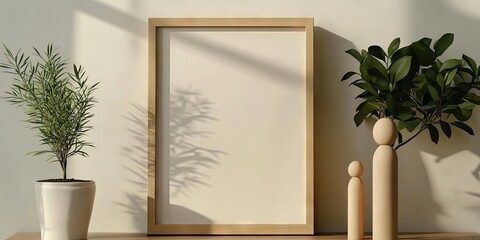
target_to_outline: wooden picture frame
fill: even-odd
[[[201,235],[248,234],[303,235],[313,234],[313,19],[308,18],[150,18],[148,29],[148,109],[149,113],[148,126],[148,235]],[[236,70],[219,77],[223,79],[226,75],[234,84],[241,85],[243,80],[236,80],[233,75],[238,72],[242,74],[253,68],[253,77],[258,71],[269,70],[259,74],[266,74],[274,81],[255,80],[259,85],[249,89],[261,90],[267,83],[268,90],[261,93],[242,92],[241,87],[235,87],[238,91],[225,90],[223,85],[216,83],[206,89],[215,95],[225,92],[229,94],[248,94],[249,96],[239,95],[230,102],[237,103],[253,98],[257,98],[258,105],[273,104],[264,109],[281,108],[274,114],[282,114],[283,109],[288,109],[297,114],[289,114],[285,116],[292,124],[286,123],[279,128],[272,127],[266,135],[279,132],[278,136],[267,136],[265,143],[281,141],[282,148],[275,145],[273,149],[265,149],[253,139],[235,139],[243,130],[236,134],[231,134],[229,138],[240,143],[255,142],[249,149],[258,149],[259,153],[265,155],[264,151],[270,151],[273,155],[277,150],[301,149],[300,154],[289,157],[281,155],[277,165],[265,167],[275,174],[282,171],[276,167],[291,168],[297,172],[278,178],[269,178],[270,171],[261,172],[256,168],[263,168],[261,159],[247,159],[257,164],[251,171],[235,172],[221,172],[218,166],[215,173],[226,175],[218,181],[238,180],[240,186],[230,186],[231,192],[219,195],[216,187],[191,177],[192,184],[203,185],[196,188],[194,192],[216,191],[217,195],[211,195],[209,205],[213,215],[214,210],[230,203],[232,212],[238,207],[257,212],[266,218],[250,220],[244,217],[229,219],[234,214],[224,210],[219,213],[218,218],[227,220],[206,220],[205,213],[201,215],[189,210],[186,205],[175,206],[176,212],[169,215],[171,209],[161,199],[168,197],[167,201],[171,201],[172,188],[174,180],[172,171],[172,114],[175,94],[172,86],[175,81],[182,81],[189,72],[201,71],[208,66],[211,76],[203,80],[195,79],[194,83],[200,86],[222,72],[207,65],[196,68],[198,64],[215,62],[219,65],[230,60],[221,58],[233,58],[242,67],[226,65],[227,68]],[[268,58],[261,64],[243,56],[236,56],[249,49],[234,50],[229,49],[228,42],[238,42],[237,46],[251,45],[258,48],[251,51],[255,58],[262,58],[262,49],[278,41],[278,49],[273,47],[269,51],[274,59],[287,62],[287,68],[291,57],[279,58],[276,52],[285,50],[288,54],[301,57],[300,62],[296,69],[300,69],[301,74],[291,74],[269,64]],[[256,192],[261,193],[271,187],[274,194],[285,188],[285,195],[278,194],[278,202],[290,203],[281,196],[294,196],[293,202],[301,202],[290,209],[281,205],[264,212],[263,207],[268,208],[276,203],[275,198],[270,199],[270,203],[254,206],[255,202],[262,201],[263,197],[247,192],[248,186],[257,186],[243,184],[247,181],[255,183],[252,179],[259,179],[256,183],[264,185]],[[216,156],[236,156],[233,149],[226,153],[210,148],[209,153],[212,157],[206,159],[202,166],[204,170],[193,172],[198,176],[211,170],[217,161]],[[249,195],[249,199],[253,201],[248,204],[243,200],[221,200],[225,196],[239,191],[247,191],[242,196]],[[217,49],[217,43],[209,44],[204,40],[214,37],[224,38],[228,32],[234,35],[231,39],[217,39],[228,49]],[[236,110],[221,108],[222,116],[230,116],[239,112],[252,110],[247,107],[234,105]],[[283,84],[293,79],[295,85],[281,86],[279,92],[275,94],[276,78],[283,79]],[[283,214],[280,210],[285,209],[293,212],[296,217],[282,221]],[[201,54],[210,48],[216,48],[215,56],[207,59]],[[197,97],[193,101],[201,101],[205,104],[202,109],[212,109],[210,100]],[[283,98],[285,92],[301,99],[290,106],[288,97]],[[203,120],[222,121],[213,116],[206,116],[202,113],[197,116]],[[217,103],[229,102],[232,98],[226,95],[224,98],[217,97]],[[179,198],[194,204],[198,203],[193,196]],[[184,90],[179,93],[194,95],[198,93],[190,89]],[[187,40],[196,47],[193,51],[183,44]],[[285,104],[277,106],[274,99],[286,99]],[[267,116],[264,110],[258,110],[251,113]],[[176,36],[188,37],[181,41],[173,39]],[[281,129],[294,125],[286,134]],[[265,121],[260,117],[251,117],[253,121]],[[188,62],[197,57],[206,61]],[[235,143],[226,143],[228,148],[235,147]],[[272,98],[262,99],[263,95],[270,96],[272,91]],[[228,159],[228,164],[241,162]],[[287,184],[277,185],[280,181],[285,183],[284,179],[288,179]],[[262,129],[254,131],[262,137]],[[255,156],[256,152],[252,150],[248,156]],[[299,49],[294,48],[287,50],[292,44]],[[277,115],[267,117],[274,120]],[[240,156],[246,151],[242,148]],[[184,218],[177,217],[186,213]]]

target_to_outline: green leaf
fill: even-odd
[[[408,73],[410,69],[411,63],[411,56],[404,56],[397,61],[393,63],[390,69],[390,78],[395,83],[404,78]]]
[[[437,40],[434,44],[435,53],[437,57],[442,55],[450,46],[453,43],[454,39],[454,34],[450,33],[445,33],[441,38]]]
[[[429,131],[431,140],[436,144],[438,144],[439,138],[439,133],[437,129],[434,125],[429,124],[428,126],[427,124],[427,128]]]
[[[405,100],[401,102],[400,105],[408,108],[412,108],[417,106],[415,102],[412,100]]]
[[[464,98],[468,101],[477,105],[480,105],[480,96],[479,96],[474,93],[469,93],[467,94],[466,94]]]
[[[473,59],[468,56],[464,54],[462,55],[462,59],[464,59],[467,63],[471,70],[475,72],[477,68],[477,64],[476,63]]]
[[[368,52],[373,56],[383,61],[385,61],[386,55],[385,51],[379,46],[377,45],[373,45],[368,48]]]
[[[407,107],[406,107],[399,105],[400,106],[396,106],[396,113],[395,117],[398,119],[406,121],[412,118],[412,116],[415,116],[415,111],[412,111],[411,108]]]
[[[392,115],[396,115],[396,103],[395,99],[391,93],[387,93],[386,100],[386,105],[388,110]]]
[[[436,78],[437,80],[437,81],[439,88],[442,88],[444,86],[445,82],[445,80],[443,76],[441,75],[443,74],[438,73]]]
[[[400,48],[391,55],[393,56],[390,56],[391,62],[392,63],[396,62],[396,61],[405,56],[413,56],[413,54],[414,54],[412,49],[411,46],[406,46],[401,48]]]
[[[422,121],[418,118],[414,118],[407,121],[404,121],[405,128],[410,132],[411,132],[417,128],[417,127],[421,122]]]
[[[454,115],[458,120],[462,121],[466,121],[471,118],[473,112],[473,108],[476,106],[472,103],[466,102],[463,103],[458,105],[458,107],[454,113]]]
[[[416,59],[421,66],[427,66],[432,65],[435,61],[436,57],[435,54],[430,48],[424,41],[420,40],[411,44],[411,47],[414,53]]]
[[[399,132],[405,128],[406,126],[405,122],[401,120],[400,119],[397,123],[397,129]]]
[[[453,80],[457,73],[457,69],[456,68],[454,69],[447,74],[445,84],[448,86],[450,86],[453,81]]]
[[[425,75],[419,75],[415,76],[412,80],[412,84],[419,90],[422,89],[426,82],[426,79]]]
[[[361,63],[363,61],[363,57],[362,56],[357,50],[353,49],[350,49],[345,52],[349,54],[353,57],[359,62]]]
[[[386,79],[382,78],[381,78],[377,79],[377,80],[374,86],[374,88],[375,88],[381,91],[388,91],[389,89],[389,85]]]
[[[433,86],[429,85],[427,86],[428,92],[429,92],[431,96],[434,101],[438,102],[440,101],[440,97],[437,91]]]
[[[365,65],[365,64],[361,63],[359,68],[360,70],[361,78],[368,82],[371,82],[370,75],[368,71],[368,69]]]
[[[363,92],[356,96],[355,99],[360,99],[358,98],[365,99],[375,99],[376,97],[372,94],[367,91],[363,91]]]
[[[357,127],[364,121],[364,119],[373,114],[374,115],[378,116],[377,111],[382,108],[382,104],[374,101],[372,101],[367,100],[363,102],[356,108],[357,112],[354,117],[354,121]]]
[[[376,72],[380,73],[380,75],[376,74],[375,75],[375,71],[369,71],[369,76],[374,75],[378,77],[379,78],[384,77],[382,78],[388,79],[388,74],[386,69],[384,65],[379,61],[375,58],[370,56],[367,56],[362,64],[367,70],[376,70]]]
[[[341,81],[347,80],[348,79],[354,75],[359,75],[358,73],[351,71],[347,72],[342,78]]]
[[[451,128],[449,124],[447,122],[440,120],[440,125],[442,130],[449,139],[451,136]]]
[[[474,132],[472,128],[466,124],[462,122],[458,121],[454,122],[451,122],[451,124],[461,129],[471,135],[474,135]]]
[[[397,138],[398,144],[401,144],[403,141],[403,137],[400,131],[398,131],[397,134]]]
[[[437,71],[432,67],[430,68],[424,69],[422,72],[424,76],[425,76],[427,80],[436,80],[436,77],[438,73],[438,71]]]
[[[371,101],[367,100],[358,105],[360,106],[358,106],[356,109],[356,111],[365,112],[363,113],[369,114],[381,108],[382,106],[383,105],[375,101]]]
[[[359,82],[364,82],[364,80],[362,79],[358,79],[354,81],[352,81],[349,85],[349,86],[353,85]]]
[[[471,69],[463,67],[460,67],[455,69],[458,69],[457,74],[458,74],[461,81],[468,82],[468,83],[472,82],[472,78],[475,78],[476,76],[474,72]]]
[[[398,50],[400,43],[400,38],[395,38],[390,44],[388,48],[388,56],[392,56],[395,51]]]
[[[361,124],[368,115],[369,114],[367,114],[363,112],[357,112],[354,116],[354,121],[357,127]]]
[[[373,94],[373,95],[378,96],[378,94],[377,90],[374,89],[372,85],[371,85],[367,82],[358,82],[360,83],[355,83],[354,85]]]
[[[429,47],[432,41],[432,39],[424,37],[425,38],[420,39],[419,41],[423,42],[425,45]]]
[[[456,59],[448,59],[450,60],[446,60],[442,65],[439,71],[440,72],[460,66],[462,64],[462,60]]]
[[[425,101],[425,95],[427,95],[428,90],[424,89],[423,89],[419,91],[416,91],[415,93],[415,97],[417,100],[419,104],[419,105],[423,105]],[[423,112],[421,107],[417,107],[417,109],[421,112]]]
[[[368,56],[368,52],[366,50],[362,49],[361,51],[361,55],[363,59]]]

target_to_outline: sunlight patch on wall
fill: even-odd
[[[480,21],[480,16],[478,13],[478,9],[480,9],[480,2],[478,1],[471,0],[469,1],[464,1],[460,2],[456,1],[444,1],[443,4],[447,5],[446,8],[450,9],[455,10],[460,13],[474,19],[479,19]]]

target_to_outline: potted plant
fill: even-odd
[[[14,54],[5,46],[4,54],[6,58],[5,62],[0,64],[4,71],[14,76],[12,86],[6,97],[7,101],[22,108],[27,115],[26,121],[35,130],[42,149],[31,153],[35,155],[44,155],[48,156],[47,162],[58,162],[63,173],[61,178],[40,180],[35,183],[35,187],[42,239],[46,240],[57,239],[86,239],[95,193],[95,182],[90,180],[81,180],[67,177],[67,169],[69,160],[75,155],[86,156],[85,148],[94,146],[89,142],[85,140],[85,136],[92,127],[89,123],[93,115],[90,111],[96,101],[93,94],[99,84],[88,85],[85,72],[82,66],[73,65],[73,72],[67,72],[67,64],[52,45],[48,45],[45,51],[41,52],[34,48],[35,54],[38,61],[34,62],[32,58],[19,51]]]
[[[475,106],[480,104],[480,97],[474,92],[480,89],[479,69],[473,59],[463,54],[461,59],[454,59],[440,60],[439,58],[449,47],[453,42],[455,36],[451,33],[447,33],[435,42],[432,49],[432,40],[428,38],[423,38],[399,49],[400,43],[399,37],[393,40],[385,52],[380,46],[372,45],[366,50],[359,51],[352,49],[345,51],[352,56],[360,63],[358,72],[354,71],[347,72],[342,78],[342,82],[355,76],[359,78],[349,83],[363,90],[356,98],[363,100],[356,109],[354,121],[357,126],[369,117],[393,119],[398,128],[398,138],[394,148],[397,149],[405,145],[425,130],[429,132],[431,140],[437,144],[439,140],[439,127],[449,139],[452,133],[451,126],[457,127],[471,135],[475,132],[466,122],[472,115],[472,111]],[[403,138],[403,132],[409,132],[408,138]]]

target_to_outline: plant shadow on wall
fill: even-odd
[[[170,181],[170,192],[174,197],[180,194],[187,195],[193,188],[201,186],[209,186],[208,181],[209,176],[203,171],[213,168],[219,164],[220,156],[227,154],[222,151],[201,146],[200,144],[196,143],[198,139],[208,139],[214,132],[201,129],[201,124],[218,120],[210,114],[213,104],[209,99],[202,96],[201,92],[195,90],[190,87],[186,88],[174,87],[170,97],[170,166],[169,175]]]
[[[161,137],[166,143],[157,144],[157,152],[160,145],[164,145],[167,143],[168,150],[164,148],[169,154],[168,156],[162,155],[169,160],[165,160],[157,159],[157,184],[159,184],[158,179],[164,180],[168,178],[168,182],[160,183],[160,196],[161,201],[157,213],[161,213],[161,219],[167,223],[206,224],[212,224],[212,220],[180,203],[181,202],[195,201],[195,192],[204,187],[209,187],[209,174],[214,168],[219,166],[221,157],[225,152],[207,147],[208,138],[212,136],[214,132],[203,129],[213,122],[218,120],[212,115],[212,107],[214,104],[199,91],[190,87],[181,87],[175,86],[171,88],[169,100],[169,117],[163,117],[169,119],[168,126],[168,139],[164,136]],[[168,172],[161,169],[158,169],[162,167],[168,167]],[[159,125],[157,125],[157,135],[159,133]],[[159,122],[158,115],[157,116],[157,123]],[[163,125],[160,129],[167,127]],[[166,107],[165,103],[162,107]]]
[[[134,140],[132,144],[122,147],[121,151],[125,158],[123,165],[123,169],[130,185],[127,189],[136,189],[132,192],[125,192],[125,200],[121,202],[116,202],[114,203],[124,209],[125,213],[131,215],[133,224],[135,229],[142,232],[146,231],[146,221],[147,211],[146,207],[147,185],[147,161],[148,157],[147,152],[147,135],[148,131],[147,120],[152,113],[148,113],[146,108],[136,104],[131,104],[133,110],[126,115],[124,118],[128,127],[129,137]]]
[[[431,189],[432,200],[434,204],[438,206],[438,211],[434,216],[437,226],[443,229],[453,231],[471,231],[477,229],[480,218],[480,152],[477,150],[469,150],[464,147],[471,140],[464,136],[457,138],[455,142],[445,139],[453,145],[460,145],[460,147],[439,148],[432,146],[422,148],[417,156],[419,156],[426,170]],[[452,134],[460,135],[460,132],[456,131]],[[427,139],[427,136],[422,137]]]
[[[170,101],[170,151],[168,192],[174,197],[180,194],[186,196],[197,187],[208,187],[208,176],[205,171],[219,165],[221,156],[224,152],[200,146],[191,140],[195,138],[207,138],[214,133],[210,131],[199,130],[198,124],[216,120],[211,114],[212,103],[199,92],[188,88],[175,88],[171,94]],[[127,158],[123,165],[127,178],[135,192],[125,192],[125,201],[115,203],[123,208],[127,214],[131,215],[135,228],[139,231],[145,231],[147,211],[146,207],[147,183],[147,177],[147,161],[148,157],[147,138],[148,127],[146,120],[152,118],[154,114],[138,104],[131,104],[133,110],[125,118],[129,127],[130,138],[134,139],[134,144],[122,148],[123,155]],[[206,224],[212,222],[208,218],[185,207],[167,203],[166,215],[174,216],[178,219]],[[157,167],[162,165],[157,163]],[[157,175],[157,179],[162,177]]]

